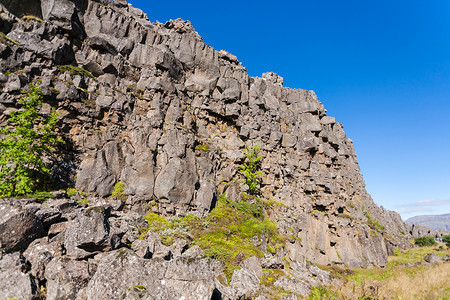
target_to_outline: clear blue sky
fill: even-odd
[[[343,124],[346,135],[354,141],[358,159],[368,190],[377,204],[401,213],[403,218],[424,214],[439,214],[450,213],[450,100],[450,0],[417,1],[413,0],[349,1],[324,0],[320,1],[159,1],[128,0],[135,6],[147,13],[150,20],[164,22],[170,19],[182,18],[190,21],[206,43],[218,50],[224,49],[237,56],[253,77],[268,71],[275,72],[284,78],[285,86],[314,90],[330,115]]]

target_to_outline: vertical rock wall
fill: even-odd
[[[221,192],[237,201],[245,190],[239,168],[245,159],[243,152],[246,146],[260,145],[263,157],[262,170],[264,174],[261,186],[262,197],[280,203],[269,212],[282,232],[299,237],[294,241],[288,241],[283,255],[299,261],[306,259],[322,264],[345,264],[353,267],[373,265],[384,266],[391,247],[406,244],[407,230],[399,215],[377,207],[367,192],[357,161],[352,141],[346,137],[342,125],[329,116],[313,91],[283,87],[283,79],[273,72],[252,79],[235,56],[225,51],[217,51],[205,44],[188,21],[172,20],[165,24],[151,23],[143,12],[122,1],[81,1],[54,0],[41,2],[41,15],[44,20],[21,20],[4,7],[0,27],[10,40],[0,42],[0,104],[1,122],[5,122],[21,90],[31,81],[41,86],[48,103],[57,108],[59,115],[59,131],[68,141],[58,163],[54,167],[56,172],[67,166],[76,166],[76,179],[72,178],[77,189],[102,197],[110,196],[117,182],[123,182],[130,206],[145,212],[150,202],[155,203],[154,209],[163,214],[180,215],[191,213],[201,216],[210,212]],[[60,68],[68,64],[84,68],[91,74]],[[12,7],[14,0],[3,5]]]

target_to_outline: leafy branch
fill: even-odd
[[[260,151],[260,147],[256,144],[251,147],[247,146],[244,153],[246,156],[247,160],[244,164],[240,166],[240,172],[244,175],[245,179],[244,183],[248,185],[249,189],[248,188],[248,193],[252,195],[259,195],[260,191],[259,187],[263,173],[260,171],[261,167],[261,164],[263,156],[259,156]]]
[[[50,169],[44,161],[44,156],[51,153],[57,143],[62,143],[63,141],[57,137],[54,131],[58,115],[53,108],[48,114],[41,114],[40,111],[43,105],[43,96],[40,90],[36,85],[30,84],[29,91],[22,91],[23,94],[18,101],[22,108],[11,113],[8,120],[8,125],[0,129],[0,196],[10,196],[21,195],[33,192],[44,185],[50,174]]]

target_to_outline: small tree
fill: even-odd
[[[8,120],[8,125],[0,129],[0,196],[11,196],[27,194],[36,190],[42,188],[49,176],[50,170],[42,158],[53,150],[53,146],[62,140],[58,139],[54,131],[58,115],[53,108],[49,113],[44,115],[40,113],[43,104],[42,100],[43,96],[37,85],[29,84],[29,91],[24,91],[18,102],[22,106],[19,110],[11,113]]]
[[[251,147],[247,145],[245,153],[247,160],[240,168],[240,172],[244,175],[245,179],[244,183],[248,185],[249,188],[248,193],[252,195],[257,195],[260,193],[259,186],[263,173],[260,171],[261,163],[263,156],[259,156],[260,149],[258,145],[254,145]]]

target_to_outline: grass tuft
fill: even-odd
[[[86,70],[81,67],[69,65],[60,65],[62,66],[58,66],[58,68],[61,73],[69,72],[69,74],[73,76],[77,75],[86,76],[95,79],[97,78],[90,72]]]
[[[11,47],[15,45],[19,45],[20,44],[16,41],[10,38],[4,34],[5,33],[0,32],[0,43],[2,43],[6,45]]]

